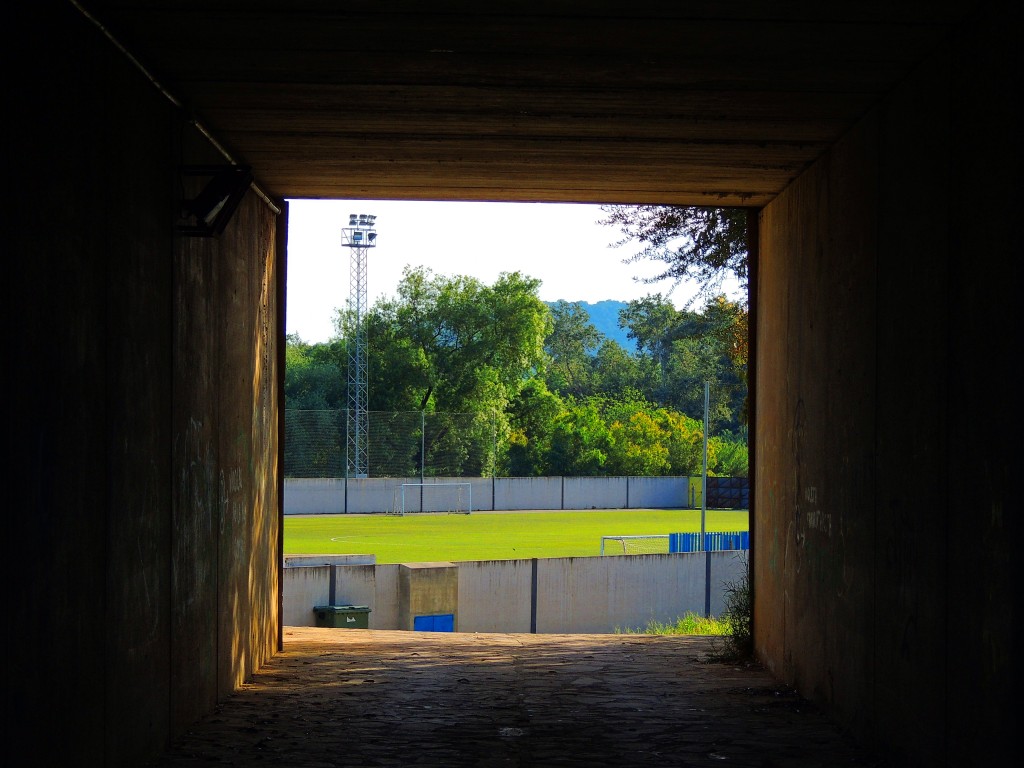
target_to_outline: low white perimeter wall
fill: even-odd
[[[717,552],[545,559],[538,562],[537,633],[606,633],[625,628],[642,629],[652,620],[673,623],[689,611],[703,616],[705,608],[705,579],[710,562],[710,614],[719,617],[724,610],[725,583],[741,577],[746,551]]]
[[[564,485],[563,504],[565,509],[626,509],[627,505],[629,478],[623,477],[567,477],[563,479]]]
[[[398,564],[369,564],[338,566],[323,565],[315,566],[288,566],[283,569],[284,577],[282,587],[283,608],[282,623],[286,626],[316,626],[315,610],[316,606],[336,605],[370,606],[368,625],[370,629],[394,629],[398,627]],[[331,579],[332,569],[335,575],[334,601],[331,600]]]
[[[710,613],[719,617],[725,609],[726,584],[740,580],[744,572],[747,551],[722,551],[718,552],[459,562],[458,626],[460,632],[530,632],[535,623],[537,633],[611,633],[628,628],[641,629],[652,620],[669,623],[689,612],[705,614],[705,574],[710,571]],[[315,626],[314,606],[331,604],[370,606],[369,629],[398,629],[398,565],[335,565],[334,601],[329,603],[331,566],[285,567],[283,590],[285,626]]]
[[[626,508],[634,509],[643,508],[694,508],[692,497],[690,493],[691,478],[683,476],[678,477],[628,477],[627,498]],[[699,476],[696,481],[701,482]]]
[[[494,509],[499,510],[558,510],[563,509],[563,477],[494,478]]]
[[[685,476],[659,477],[555,477],[532,478],[430,478],[425,482],[434,484],[469,483],[472,491],[462,491],[466,502],[471,497],[473,510],[563,510],[662,508],[691,508],[690,478]],[[401,505],[402,483],[417,483],[419,478],[369,478],[329,479],[285,478],[284,511],[286,515],[355,513],[360,514],[394,512]],[[454,492],[449,488],[423,492],[424,511],[449,511],[447,494]],[[406,487],[406,509],[420,511],[418,489]]]

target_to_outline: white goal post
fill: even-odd
[[[472,484],[468,482],[442,482],[438,483],[402,483],[396,491],[396,502],[394,506],[394,513],[403,516],[408,512],[446,512],[450,514],[470,514],[472,510]]]
[[[639,554],[655,554],[670,553],[669,534],[661,534],[659,535],[639,535],[601,536],[600,555]]]

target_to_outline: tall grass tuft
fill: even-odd
[[[675,623],[668,623],[651,620],[643,630],[630,628],[622,629],[616,628],[616,634],[643,634],[666,635],[724,635],[728,628],[725,622],[714,617],[704,617],[692,612],[687,612],[684,616],[676,619]]]
[[[752,660],[754,655],[752,628],[752,599],[749,566],[749,559],[745,565],[744,571],[740,578],[735,581],[725,583],[724,588],[725,610],[721,619],[726,626],[726,631],[722,633],[722,642],[718,644],[712,656],[712,660],[727,662],[740,662]]]
[[[690,611],[673,624],[651,620],[643,630],[628,628],[624,630],[616,629],[616,634],[695,635],[715,636],[716,640],[709,660],[733,663],[753,661],[752,610],[752,600],[748,560],[741,578],[724,584],[725,610],[720,618],[701,616]]]

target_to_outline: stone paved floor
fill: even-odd
[[[322,767],[331,766],[404,766],[504,768],[510,766],[739,766],[754,768],[815,768],[849,766],[880,768],[886,763],[858,749],[829,719],[759,668],[709,662],[713,639],[686,636],[462,634],[286,627],[284,649],[250,681],[151,765],[155,768],[180,768],[203,765]]]

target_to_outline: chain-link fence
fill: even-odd
[[[366,449],[368,477],[489,477],[494,475],[499,447],[497,420],[493,414],[469,413],[431,413],[418,411],[388,412],[372,412],[368,412],[368,428]],[[350,476],[346,445],[347,412],[343,410],[289,410],[285,413],[285,478],[342,478]]]

